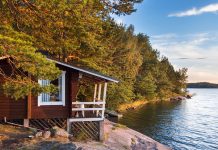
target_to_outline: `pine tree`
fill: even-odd
[[[135,86],[136,92],[147,99],[152,99],[156,97],[157,93],[156,88],[157,90],[157,86],[155,80],[150,72],[147,72],[146,74],[139,79],[138,80]]]
[[[52,80],[56,78],[60,73],[59,69],[51,62],[47,60],[44,56],[39,53],[36,53],[36,50],[33,45],[34,39],[24,33],[17,32],[10,27],[4,26],[0,26],[0,57],[4,56],[8,57],[7,61],[10,65],[11,73],[9,74],[5,73],[8,71],[0,68],[0,75],[4,77],[5,81],[3,88],[4,88],[6,94],[16,99],[23,97],[27,95],[31,92],[38,93],[43,91],[46,92],[55,90],[53,86],[42,87],[36,82],[35,82],[30,78],[41,79],[48,79]],[[31,76],[27,75],[30,74]]]

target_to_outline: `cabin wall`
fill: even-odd
[[[27,113],[27,106],[26,108],[27,102],[27,98],[18,100],[15,100],[8,97],[3,93],[3,89],[1,87],[0,90],[0,120],[4,119],[5,116],[8,119],[21,119],[26,117]],[[8,64],[6,59],[0,61],[0,68],[4,70],[8,75],[12,73],[11,72],[10,65]],[[4,81],[4,79],[0,74],[0,85],[2,85]]]
[[[65,101],[65,106],[58,105],[56,106],[38,106],[38,97],[33,95],[16,101],[4,95],[3,91],[0,87],[0,119],[4,119],[5,116],[9,119],[26,119],[24,118],[32,119],[36,119],[57,118],[67,118],[71,117],[72,113],[72,99],[75,100],[76,94],[78,90],[78,80],[79,72],[75,70],[74,70],[64,67],[58,65],[57,67],[58,67],[62,70],[66,71],[66,78],[65,76],[66,81],[65,83],[66,85],[65,90],[66,88]],[[0,66],[3,70],[7,71],[7,75],[11,73],[10,65],[8,64],[6,60],[1,60],[0,62]],[[3,84],[4,80],[4,79],[1,75],[0,78],[0,84]],[[27,104],[30,103],[29,105]]]

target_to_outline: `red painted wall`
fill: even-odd
[[[66,72],[66,91],[65,106],[38,106],[38,103],[37,96],[32,96],[31,103],[31,118],[37,119],[46,118],[66,118],[70,117],[72,112],[71,109],[72,99],[76,100],[75,99],[77,88],[78,76],[79,72],[75,70],[76,71],[73,71],[68,68],[58,66],[61,70],[65,70]],[[27,118],[27,98],[16,101],[4,95],[2,90],[0,88],[0,119],[3,119],[5,116],[9,119],[22,119]],[[0,64],[0,68],[9,70],[8,71],[9,74],[10,72],[10,68],[6,61],[1,59]],[[4,81],[4,80],[0,75],[0,83],[1,85]]]
[[[27,116],[27,111],[26,107],[27,103],[27,99],[21,99],[16,101],[8,97],[4,94],[2,89],[0,87],[0,119],[4,119],[2,118],[7,117],[9,119],[20,119],[25,118],[26,114]],[[10,66],[7,62],[6,60],[1,60],[0,63],[0,68],[4,70],[7,74],[10,74],[11,72]],[[0,74],[0,84],[2,85],[4,81],[4,79]]]

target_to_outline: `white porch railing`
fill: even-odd
[[[92,104],[95,105],[104,104],[106,103],[102,101],[92,102],[80,102],[76,101],[78,102],[73,102],[71,103],[75,105],[86,104]]]
[[[104,119],[105,104],[106,103],[102,101],[92,102],[80,102],[76,101],[78,102],[72,102],[72,105],[78,106],[74,108],[72,108],[73,113],[74,112],[82,112],[82,118],[77,117],[71,118],[70,119],[71,122],[82,121],[100,121]],[[93,111],[93,113],[96,117],[89,118],[85,116],[85,111]],[[93,107],[92,108],[84,107],[87,105],[93,105]]]
[[[77,107],[73,107],[72,110],[74,112],[82,112],[82,118],[80,117],[74,117],[69,119],[69,122],[86,121],[100,121],[104,120],[104,116],[106,100],[107,82],[105,82],[104,84],[103,93],[102,90],[102,83],[96,84],[95,85],[94,90],[94,94],[93,101],[91,102],[81,102],[75,101],[77,102],[72,102],[72,105]],[[85,116],[85,111],[92,111],[94,115],[92,118]],[[85,106],[88,105],[92,105],[92,108],[86,107]]]
[[[90,111],[94,110],[92,111],[97,110],[95,111],[100,110],[106,110],[103,108],[72,108],[72,111]]]

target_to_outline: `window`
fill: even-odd
[[[38,80],[39,84],[43,86],[48,86],[46,85],[52,84],[58,87],[58,92],[56,93],[51,94],[47,93],[41,93],[38,97],[38,106],[45,105],[61,105],[65,106],[65,76],[66,72],[64,71],[62,71],[62,73],[59,77],[58,79],[52,81],[46,80]]]

